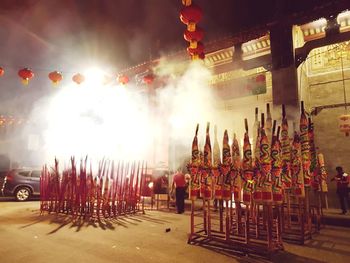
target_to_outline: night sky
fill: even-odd
[[[2,5],[0,13],[2,26],[0,35],[2,40],[0,52],[3,60],[23,65],[33,61],[35,65],[42,64],[53,67],[58,60],[63,59],[62,63],[76,65],[78,61],[96,60],[119,67],[134,65],[165,53],[179,50],[186,47],[186,42],[182,39],[182,34],[185,27],[179,20],[179,11],[182,6],[180,0],[74,0],[59,1],[51,0],[2,0]],[[274,0],[264,1],[246,1],[224,0],[217,1],[205,0],[198,0],[197,4],[203,8],[204,16],[203,21],[199,24],[206,30],[206,36],[204,42],[214,40],[231,34],[242,27],[251,25],[263,20],[269,10],[269,6],[273,6]],[[48,61],[50,57],[56,58],[56,62]]]
[[[91,60],[109,64],[119,68],[134,65],[165,53],[176,51],[186,47],[186,42],[182,39],[182,34],[185,27],[179,20],[179,11],[182,7],[181,0],[16,0],[2,0],[0,10],[0,36],[2,40],[0,47],[1,60],[7,63],[16,63],[22,65],[29,64],[51,67],[56,65],[57,61],[68,67]],[[204,15],[203,20],[200,24],[206,32],[205,42],[212,41],[232,34],[238,30],[260,24],[264,24],[282,14],[279,10],[281,2],[287,2],[284,8],[286,12],[299,11],[326,1],[322,0],[291,0],[244,0],[197,0],[196,3],[202,7]]]

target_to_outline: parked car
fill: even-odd
[[[31,197],[40,195],[40,181],[41,169],[14,169],[9,171],[6,176],[3,184],[2,191],[5,196],[14,196],[17,201],[25,201],[31,198]]]

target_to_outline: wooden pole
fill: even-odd
[[[230,226],[231,226],[229,214],[229,209],[231,209],[231,206],[229,204],[229,200],[226,200],[225,218],[225,228],[226,226],[225,233],[225,240],[228,241],[230,237]]]
[[[203,227],[206,235],[207,234],[208,234],[207,222],[207,218],[206,203],[204,202],[207,202],[203,199],[202,207],[203,211]]]
[[[250,230],[249,227],[250,229],[249,214],[250,212],[249,205],[246,206],[245,215],[245,243],[248,244],[250,243],[250,238],[249,234]]]
[[[210,207],[211,201],[210,199],[206,201],[207,203],[207,216],[208,220],[207,218],[208,226],[208,237],[212,236],[211,235],[211,212]]]
[[[220,232],[223,232],[223,212],[224,208],[223,207],[223,200],[221,199],[216,201],[219,202],[219,218]]]
[[[189,244],[193,236],[194,232],[194,209],[195,203],[193,199],[191,199],[191,207],[190,222],[190,234],[188,240],[188,242]]]

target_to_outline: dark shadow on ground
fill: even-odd
[[[237,250],[220,247],[219,245],[215,245],[208,243],[195,244],[196,245],[210,250],[232,258],[242,263],[256,263],[260,262],[269,263],[279,263],[283,262],[285,263],[289,262],[298,263],[323,263],[326,261],[312,259],[312,258],[305,257],[290,253],[291,252],[281,251],[277,252],[271,255],[265,254],[267,255],[260,255],[252,253],[248,255],[242,252]]]
[[[283,251],[282,251],[272,257],[271,262],[280,263],[278,262],[283,262],[288,263],[286,262],[301,263],[323,263],[326,261],[318,260],[314,259],[297,255],[289,252]],[[243,260],[242,262],[244,262]]]
[[[350,243],[341,243],[337,241],[336,243],[330,240],[316,240],[314,239],[309,242],[305,244],[305,246],[311,248],[315,248],[318,250],[322,250],[327,251],[344,256],[350,256],[350,251],[348,250],[349,244]],[[340,249],[339,246],[340,245],[343,247],[347,248],[346,250],[344,249]]]
[[[73,229],[77,232],[81,231],[83,227],[85,228],[89,227],[98,228],[102,230],[115,230],[116,226],[121,226],[127,228],[129,223],[127,220],[126,223],[120,223],[120,218],[109,218],[99,217],[89,218],[81,216],[75,217],[70,215],[62,214],[48,214],[44,215],[41,215],[41,217],[45,217],[45,221],[49,221],[49,224],[59,225],[57,227],[48,233],[48,235],[53,234],[57,232],[61,229],[67,226],[72,229]]]
[[[55,226],[55,228],[46,234],[50,235],[58,232],[61,228],[67,227],[73,229],[77,232],[81,231],[84,228],[92,227],[94,228],[98,228],[102,230],[114,230],[118,227],[128,228],[130,226],[136,226],[144,222],[151,222],[157,224],[161,224],[170,223],[169,221],[156,218],[150,215],[142,214],[141,212],[133,214],[121,215],[116,217],[106,218],[102,217],[104,216],[96,217],[73,216],[68,214],[50,213],[45,212],[41,215],[39,210],[32,210],[32,216],[28,219],[29,223],[24,225],[20,226],[21,229],[26,228],[39,223],[46,223]]]

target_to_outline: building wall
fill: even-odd
[[[348,97],[350,100],[350,51],[347,46],[341,53],[336,45],[333,45],[313,50],[304,64],[304,71],[307,77],[302,78],[301,96],[306,100],[306,107],[310,112],[313,107],[334,104],[344,103],[344,96],[343,81],[340,56],[342,55],[344,72],[344,82]],[[335,193],[336,189],[335,183],[329,180],[335,175],[335,166],[342,166],[346,172],[350,173],[350,138],[341,133],[338,128],[338,117],[346,112],[344,107],[340,108],[325,109],[313,117],[315,132],[315,141],[319,151],[323,153],[325,158],[326,168],[329,174],[328,178],[329,188],[328,198],[330,207],[339,207],[337,197]],[[350,114],[350,108],[348,108],[348,114]]]
[[[350,49],[347,47],[342,47],[342,53],[336,45],[333,45],[313,50],[309,55],[307,60],[298,67],[298,79],[299,99],[304,101],[306,110],[309,114],[313,107],[334,104],[344,103],[344,94],[340,55],[342,56],[344,73],[344,82],[347,93],[348,101],[350,103]],[[326,168],[329,174],[328,179],[329,192],[328,193],[328,201],[330,207],[339,207],[336,192],[336,186],[334,182],[329,181],[335,175],[335,166],[343,166],[345,170],[350,174],[350,139],[340,132],[338,128],[338,117],[346,112],[344,108],[333,108],[323,110],[313,118],[315,133],[315,142],[319,152],[324,154],[326,164]],[[281,118],[281,108],[273,108],[272,101],[272,89],[271,72],[266,72],[266,80],[267,92],[263,94],[247,96],[233,99],[224,99],[217,102],[217,107],[221,111],[224,117],[223,125],[229,130],[229,134],[236,132],[239,138],[243,138],[244,128],[244,118],[248,118],[250,129],[250,136],[252,136],[252,130],[254,119],[254,108],[259,107],[259,120],[261,111],[266,113],[266,103],[270,103],[272,110],[272,118],[277,120],[279,126]],[[298,109],[287,109],[287,113],[290,127],[289,134],[293,134],[293,129],[299,130],[298,124],[300,114]],[[262,71],[262,68],[254,70],[258,73]],[[350,115],[350,106],[348,113]]]

